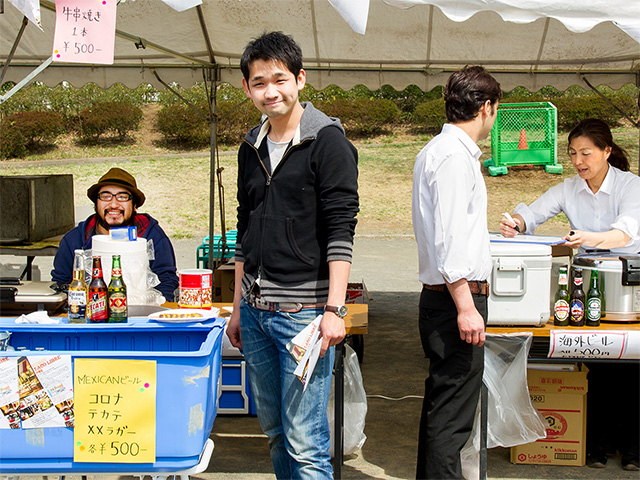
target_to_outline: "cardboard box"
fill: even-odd
[[[579,466],[586,464],[586,417],[587,369],[583,365],[578,371],[557,371],[529,369],[527,373],[530,396],[534,405],[542,415],[546,418],[549,425],[547,429],[547,438],[528,444],[511,447],[511,462],[518,464],[560,465]]]
[[[214,302],[232,303],[233,301],[235,282],[235,262],[229,262],[220,266],[214,271],[213,290]]]
[[[348,283],[347,288],[346,295],[345,304],[360,304],[369,303],[370,298],[369,293],[363,281],[361,282],[352,282]]]

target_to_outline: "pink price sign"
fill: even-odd
[[[116,23],[116,0],[56,0],[56,23],[53,47],[53,61],[62,62],[99,64],[113,64],[114,58],[115,27]]]

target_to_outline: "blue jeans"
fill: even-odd
[[[297,365],[293,357],[286,348],[287,343],[319,315],[323,313],[323,308],[306,308],[297,313],[272,312],[255,309],[242,300],[240,307],[242,344],[250,383],[259,421],[263,431],[268,436],[272,463],[278,479],[333,479],[333,472],[329,453],[330,433],[326,414],[334,359],[334,348],[330,348],[316,365],[311,379],[303,393],[303,384],[293,373]]]

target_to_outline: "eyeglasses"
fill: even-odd
[[[132,199],[132,195],[126,192],[119,192],[115,194],[108,192],[100,192],[97,197],[101,200],[105,202],[110,202],[114,197],[119,202],[127,202]]]

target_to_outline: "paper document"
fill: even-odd
[[[319,315],[287,344],[287,348],[298,364],[297,368],[294,370],[294,374],[300,379],[303,384],[305,391],[308,382],[312,374],[318,359],[322,342],[319,336],[319,328],[323,315]]]
[[[501,234],[490,233],[490,241],[498,243],[526,243],[530,244],[557,245],[565,243],[567,242],[562,238],[564,237],[535,235],[520,235],[510,238],[503,237]]]

